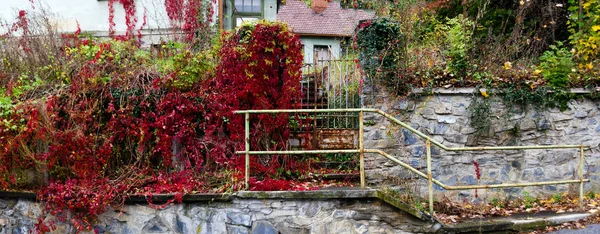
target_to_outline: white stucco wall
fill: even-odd
[[[277,8],[277,0],[263,0],[264,5],[263,6],[263,17],[264,19],[273,21],[276,20]]]
[[[77,22],[79,22],[81,29],[87,31],[107,31],[109,27],[108,20],[108,1],[96,0],[34,0],[37,9],[33,10],[32,9],[30,0],[0,0],[2,3],[0,9],[0,17],[9,22],[15,18],[19,10],[38,11],[40,4],[51,12],[55,16],[51,19],[58,24],[61,30],[70,31],[76,29]],[[136,14],[139,20],[140,26],[144,13],[145,8],[148,15],[148,28],[157,27],[159,24],[168,25],[166,18],[160,19],[156,19],[154,12],[165,12],[164,4],[160,4],[158,0],[136,0]],[[115,16],[114,20],[116,24],[115,30],[122,31],[126,29],[125,22],[125,16],[123,7],[117,2],[115,5]],[[153,2],[159,4],[152,4]]]
[[[32,5],[30,0],[0,0],[0,22],[6,21],[10,23],[16,18],[19,10],[26,10],[29,12],[38,12],[42,8],[47,9],[52,15],[51,20],[57,25],[60,30],[67,32],[76,30],[78,22],[82,31],[97,33],[100,35],[107,32],[109,28],[108,16],[109,18],[108,4],[108,0],[34,0],[36,9],[32,9]],[[136,0],[136,15],[138,19],[137,25],[138,29],[142,24],[144,13],[147,15],[147,23],[144,29],[145,34],[152,33],[160,29],[166,29],[170,27],[164,4],[164,0]],[[126,30],[124,10],[120,3],[115,3],[115,10],[114,15],[115,29],[118,33]],[[216,22],[218,11],[218,7],[216,3],[214,6],[215,10],[214,22]],[[3,26],[1,30],[6,30]]]

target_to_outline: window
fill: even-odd
[[[245,22],[249,22],[254,21],[259,19],[255,17],[237,17],[236,20],[236,26],[238,26]]]
[[[262,0],[235,0],[235,7],[237,12],[235,13],[261,13]]]
[[[262,17],[262,10],[263,0],[231,0],[234,5],[233,14],[233,27],[238,26],[245,22],[261,19]]]
[[[314,62],[319,62],[322,60],[328,60],[331,58],[331,54],[329,48],[329,46],[319,45],[315,45],[314,48],[314,56],[317,61]]]

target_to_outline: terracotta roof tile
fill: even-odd
[[[329,2],[329,5],[322,14],[315,14],[304,2],[297,0],[288,0],[286,4],[281,6],[277,15],[277,20],[287,23],[291,28],[293,32],[300,34],[339,36],[351,36],[359,20],[374,18],[374,13],[362,10],[354,9],[344,9],[340,7],[340,3],[336,1]]]

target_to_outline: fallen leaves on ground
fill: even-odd
[[[600,215],[597,214],[599,213],[593,213],[592,215],[584,219],[572,222],[564,223],[558,226],[549,226],[547,227],[543,230],[538,230],[530,232],[528,233],[531,234],[541,234],[562,230],[579,229],[586,228],[586,225],[600,223]]]
[[[536,213],[544,211],[550,211],[558,214],[568,212],[572,212],[581,211],[579,205],[579,197],[569,195],[565,194],[558,194],[546,199],[538,199],[527,196],[521,199],[511,200],[500,200],[496,198],[487,203],[474,204],[465,200],[461,202],[453,201],[445,197],[441,201],[434,203],[435,216],[438,221],[449,224],[461,222],[468,219],[496,217],[509,216],[514,214],[531,213]],[[573,222],[565,223],[561,225],[552,227],[547,227],[543,230],[537,230],[529,233],[534,234],[540,234],[562,229],[576,229],[585,228],[586,225],[593,223],[600,223],[600,196],[597,196],[593,193],[589,193],[584,199],[584,211],[592,214],[588,218]]]

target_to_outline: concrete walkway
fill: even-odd
[[[516,214],[504,217],[496,217],[480,219],[474,219],[466,220],[462,223],[453,225],[447,225],[443,227],[447,232],[456,233],[463,233],[467,232],[471,233],[484,232],[490,232],[499,233],[502,231],[526,231],[538,229],[543,229],[547,226],[555,226],[563,223],[570,222],[586,218],[590,215],[586,213],[566,213],[558,214],[546,211],[546,212]],[[600,232],[591,232],[594,233],[600,233]]]
[[[585,229],[565,230],[561,230],[553,232],[549,232],[553,234],[596,234],[600,233],[600,224],[594,224],[590,225],[587,225]]]

